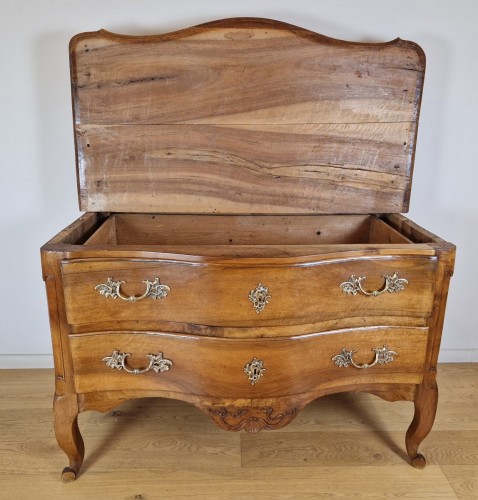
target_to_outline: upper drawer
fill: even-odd
[[[83,325],[107,321],[165,321],[222,326],[266,326],[304,324],[331,319],[371,316],[393,316],[426,317],[432,310],[436,263],[435,257],[382,257],[375,257],[318,261],[301,259],[294,263],[289,259],[260,265],[260,260],[230,263],[195,262],[154,259],[91,259],[63,261],[62,268],[67,319],[70,324]]]

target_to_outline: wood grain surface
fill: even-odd
[[[282,246],[289,245],[314,246],[330,244],[345,244],[376,243],[371,227],[373,216],[361,215],[333,215],[281,216],[277,215],[261,216],[234,215],[178,215],[116,214],[109,218],[114,220],[116,241],[117,245],[158,245],[185,246],[189,247],[197,245],[227,245],[231,246],[242,245]],[[395,232],[393,228],[385,224],[389,230]],[[401,242],[408,241],[403,238]]]
[[[425,60],[422,50],[416,44],[398,39],[380,44],[343,42],[282,23],[263,19],[236,19],[212,23],[169,34],[144,37],[121,36],[102,31],[77,35],[70,44],[72,85],[81,210],[90,211],[199,213],[374,213],[407,211]]]
[[[228,245],[234,247],[238,245],[271,246],[301,245],[305,252],[307,247],[316,247],[320,245],[357,244],[364,243],[379,244],[412,243],[409,239],[400,234],[397,230],[375,216],[361,215],[323,215],[289,216],[206,215],[114,214],[109,217],[85,243],[89,246],[96,245],[186,246],[190,248],[197,245],[220,246]]]

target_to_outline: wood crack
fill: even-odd
[[[124,81],[114,82],[114,84],[119,85],[126,85],[140,83],[155,81],[173,80],[178,78],[176,76],[172,76],[166,75],[164,76],[151,76],[140,78],[126,80]]]

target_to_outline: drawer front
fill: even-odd
[[[107,259],[74,260],[62,262],[65,303],[68,322],[73,325],[82,325],[113,321],[165,321],[217,326],[248,327],[305,324],[324,320],[367,316],[428,317],[432,309],[436,267],[435,257],[418,257],[385,257],[290,263],[259,265],[235,265],[155,260]]]
[[[329,387],[377,383],[421,383],[426,351],[428,328],[409,328],[378,327],[363,329],[355,329],[277,339],[242,340],[159,333],[94,333],[70,336],[76,392],[83,393],[105,390],[153,390],[213,397],[248,398],[277,397],[304,393]]]

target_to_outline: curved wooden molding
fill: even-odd
[[[397,45],[413,47],[419,52],[425,62],[425,54],[419,45],[415,43],[398,37],[389,41],[379,42],[362,42],[350,41],[339,39],[322,34],[285,22],[267,18],[247,17],[240,18],[227,18],[204,23],[191,27],[181,29],[166,33],[143,35],[130,35],[113,32],[106,29],[101,29],[97,31],[80,33],[74,36],[70,42],[70,50],[75,50],[75,45],[94,35],[96,35],[113,40],[118,39],[126,41],[133,40],[137,40],[143,43],[174,40],[196,36],[208,30],[229,29],[233,30],[229,39],[247,39],[248,37],[244,35],[234,37],[232,33],[236,30],[251,30],[264,29],[289,32],[321,43],[339,44],[365,46],[372,46]]]

